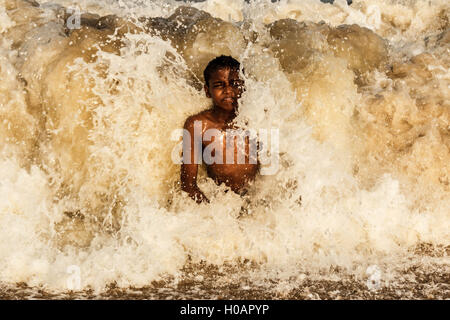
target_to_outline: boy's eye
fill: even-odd
[[[235,87],[239,87],[243,86],[243,81],[239,80],[235,80],[237,81],[234,81],[230,84]]]
[[[244,82],[240,80],[233,80],[235,81],[231,81],[229,85],[236,88],[241,87],[243,86]],[[218,82],[213,84],[213,88],[221,88],[225,87],[225,83],[222,82]]]

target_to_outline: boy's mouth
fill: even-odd
[[[227,97],[225,98],[221,101],[226,102],[231,102],[231,103],[236,101],[236,99],[232,97]]]

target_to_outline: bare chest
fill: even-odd
[[[207,164],[257,164],[257,144],[256,139],[251,139],[250,132],[237,128],[218,126],[211,126],[202,131],[203,160]]]

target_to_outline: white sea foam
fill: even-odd
[[[74,266],[79,267],[81,287],[100,290],[113,281],[122,287],[143,286],[166,275],[178,277],[187,261],[221,265],[250,259],[264,272],[255,271],[254,280],[263,282],[270,276],[287,279],[337,266],[362,277],[372,264],[381,269],[384,282],[412,256],[411,250],[420,243],[449,246],[450,171],[448,1],[354,1],[350,7],[342,0],[332,5],[314,1],[255,1],[250,4],[235,0],[189,4],[193,9],[180,9],[174,17],[175,8],[188,4],[174,1],[79,1],[82,11],[101,15],[83,19],[83,29],[66,31],[64,14],[55,5],[33,6],[26,1],[0,1],[0,116],[1,163],[0,170],[0,281],[22,282],[56,291],[66,291]],[[182,127],[186,117],[207,108],[210,102],[198,88],[204,66],[214,55],[231,54],[243,62],[246,90],[241,100],[237,124],[258,130],[279,127],[280,170],[274,175],[260,176],[244,198],[227,191],[201,173],[200,186],[212,203],[199,206],[179,190],[179,166],[171,161],[172,150],[178,142],[171,140],[171,132]],[[106,29],[92,26],[106,14],[115,14],[123,20],[106,22]],[[53,1],[67,8],[76,3],[71,1]],[[165,18],[158,20],[127,20],[132,17]],[[447,256],[436,260],[448,269]]]

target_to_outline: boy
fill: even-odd
[[[233,121],[237,115],[238,101],[244,89],[243,82],[239,77],[239,62],[232,57],[223,55],[210,61],[204,71],[205,84],[204,89],[207,97],[212,98],[213,106],[209,109],[192,116],[187,119],[184,126],[183,145],[183,161],[181,167],[181,188],[193,199],[198,203],[209,201],[197,185],[197,176],[199,157],[205,162],[208,176],[212,178],[218,185],[223,183],[236,193],[243,194],[248,183],[254,179],[259,167],[256,154],[256,142],[250,140],[247,136],[239,141],[242,136],[242,131],[233,126]]]

